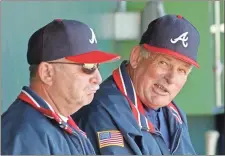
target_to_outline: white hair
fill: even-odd
[[[146,50],[141,50],[140,55],[142,57],[146,59],[148,59],[150,56],[150,52],[144,51]]]
[[[153,60],[158,56],[161,54],[158,53],[154,53],[154,55],[152,55],[152,52],[148,51],[141,45],[140,56],[145,59],[149,59],[149,58]],[[192,64],[189,70],[189,74],[192,70],[193,66]]]
[[[153,55],[152,56],[152,52],[148,51],[142,46],[141,45],[140,56],[145,59],[150,59],[148,58],[153,59],[154,59],[154,58],[160,54],[157,53]]]

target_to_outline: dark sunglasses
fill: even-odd
[[[46,63],[55,64],[67,64],[78,65],[82,66],[82,71],[87,74],[91,74],[95,72],[96,69],[99,69],[99,64],[87,63],[82,63],[84,64],[80,63],[76,63],[62,62],[48,62]]]

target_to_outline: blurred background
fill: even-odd
[[[32,33],[41,27],[55,19],[60,18],[79,20],[86,23],[95,30],[98,41],[99,49],[119,54],[123,57],[120,61],[106,64],[101,67],[100,71],[104,79],[111,74],[112,70],[116,68],[124,59],[128,59],[131,50],[139,41],[141,35],[145,30],[150,21],[166,14],[180,14],[190,21],[200,32],[201,40],[198,56],[198,61],[200,65],[200,69],[194,69],[189,78],[189,80],[184,88],[174,101],[187,113],[190,134],[194,146],[198,154],[224,154],[224,71],[223,67],[224,59],[224,1],[206,2],[208,1],[168,1],[164,2],[160,1],[118,1],[64,1],[50,1],[46,2],[24,1],[3,1],[1,4],[1,62],[1,101],[2,114],[15,99],[24,85],[28,85],[29,79],[28,66],[26,58],[27,44],[29,38]],[[214,145],[209,144],[215,142]]]

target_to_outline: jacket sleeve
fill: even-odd
[[[18,129],[16,129],[13,131],[7,133],[7,131],[4,131],[2,134],[2,141],[1,150],[2,148],[1,154],[6,155],[41,155],[45,154],[50,155],[51,153],[50,148],[48,144],[48,141],[47,136],[37,134],[36,130],[33,129],[32,126],[25,126],[22,130]]]
[[[84,109],[83,108],[81,112],[78,112],[82,115],[78,117],[77,116],[73,116],[75,120],[79,124],[80,128],[84,130],[86,133],[92,144],[95,149],[96,154],[106,155],[117,154],[125,154],[129,155],[134,154],[132,150],[126,142],[120,131],[117,127],[114,121],[111,117],[110,115],[104,107],[100,105],[96,106],[98,107],[91,109],[93,108]]]

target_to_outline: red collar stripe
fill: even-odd
[[[179,112],[175,106],[171,103],[167,106],[170,108],[170,109],[173,115],[174,117],[175,115],[176,120],[181,124],[182,124],[182,120],[180,116]]]
[[[144,127],[141,125],[146,125],[148,129],[151,133],[154,133],[155,128],[154,127],[152,123],[146,118],[144,111],[144,109],[141,102],[137,97],[132,82],[131,83],[134,95],[134,99],[135,99],[133,103],[128,96],[130,95],[126,95],[125,90],[126,90],[126,86],[124,82],[124,79],[122,75],[121,70],[122,69],[118,68],[113,71],[113,77],[116,84],[122,93],[127,99],[129,103],[132,110],[134,116],[140,128]],[[145,123],[140,122],[142,121],[141,119],[142,117]]]
[[[69,115],[67,123],[64,123],[64,122],[57,113],[56,113],[52,110],[41,107],[31,95],[24,90],[22,90],[22,91],[18,97],[20,100],[24,101],[29,104],[44,115],[48,117],[49,118],[53,119],[57,122],[58,122],[60,127],[62,128],[70,134],[73,134],[74,132],[74,130],[70,127],[72,127],[80,132],[86,137],[86,134],[81,130],[79,128],[70,116]]]

